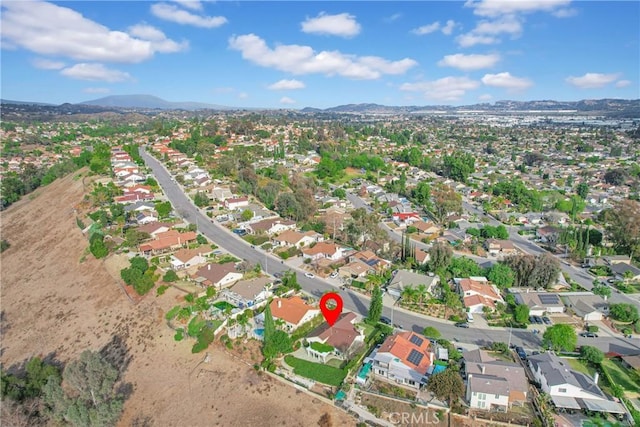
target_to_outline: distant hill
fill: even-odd
[[[459,106],[436,105],[432,106],[387,106],[368,103],[343,105],[322,109],[307,107],[300,111],[307,113],[341,113],[364,114],[397,114],[431,112],[436,111],[453,113],[472,110],[477,111],[503,113],[527,111],[545,112],[570,111],[586,113],[600,113],[610,115],[625,115],[631,117],[640,117],[640,100],[606,99],[586,100],[565,102],[549,100],[529,101],[497,101],[493,104],[487,103]]]
[[[142,94],[137,94],[133,95],[114,95],[83,102],[81,104],[107,107],[124,108],[156,109],[171,110],[187,110],[210,109],[223,110],[232,109],[229,107],[212,104],[193,102],[171,102],[155,96]]]
[[[0,99],[0,104],[7,104],[22,105],[26,105],[47,106],[55,106],[55,104],[46,103],[38,102],[20,101],[10,100]]]

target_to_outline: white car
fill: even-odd
[[[305,272],[305,276],[308,278],[315,278],[315,275],[311,273],[307,272],[306,274]]]
[[[338,276],[338,272],[334,272],[332,273],[331,273],[329,277],[332,278],[337,278]]]

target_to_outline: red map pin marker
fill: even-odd
[[[330,326],[333,326],[338,319],[342,311],[343,303],[342,299],[338,293],[332,292],[323,295],[320,301],[320,309],[325,319]],[[336,304],[329,304],[329,301],[334,301]]]

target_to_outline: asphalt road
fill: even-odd
[[[254,264],[260,264],[267,273],[285,272],[292,269],[298,271],[298,281],[305,292],[318,298],[326,291],[338,292],[342,297],[345,308],[364,316],[368,314],[369,299],[356,292],[339,290],[338,286],[322,279],[305,277],[302,271],[283,263],[280,259],[250,245],[226,228],[210,219],[197,208],[180,187],[172,178],[164,166],[141,147],[140,154],[152,172],[176,211],[186,220],[197,225],[199,231],[220,247],[237,257]],[[425,326],[435,326],[445,338],[462,343],[485,345],[495,341],[509,342],[530,349],[537,349],[540,344],[540,337],[526,330],[513,330],[510,338],[510,332],[505,330],[481,329],[473,327],[467,329],[455,327],[452,323],[445,323],[428,319],[416,314],[412,314],[385,306],[382,314],[393,319],[394,324],[401,325],[403,329],[421,333]],[[627,343],[621,338],[601,338],[594,341],[581,338],[579,344],[595,345],[606,351],[613,348],[626,354],[640,351],[640,346]],[[392,237],[398,235],[387,228]]]

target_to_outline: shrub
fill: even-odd
[[[185,301],[186,301],[190,303],[194,303],[193,302],[195,298],[193,294],[188,294],[184,296]]]
[[[163,279],[163,281],[170,283],[178,280],[178,277],[174,270],[169,270],[164,274]]]
[[[588,332],[598,333],[597,332],[599,331],[599,327],[595,325],[591,325],[587,327]]]
[[[4,239],[0,241],[0,253],[3,252],[10,247],[10,243],[6,240]]]
[[[178,328],[180,329],[177,329],[175,334],[174,336],[174,340],[176,341],[180,341],[183,339],[183,335],[184,331],[183,328]]]
[[[167,312],[165,316],[166,320],[173,320],[181,309],[182,308],[178,305],[177,305]]]
[[[160,296],[164,294],[169,287],[167,285],[163,285],[157,288],[157,296]]]

